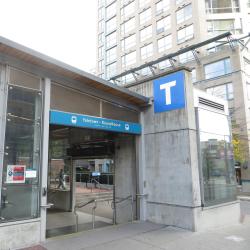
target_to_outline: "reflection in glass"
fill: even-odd
[[[219,204],[225,202],[236,200],[236,187],[233,154],[233,150],[231,142],[229,126],[227,116],[217,113],[212,112],[207,110],[199,109],[200,140],[200,144],[203,179],[204,191],[204,205],[207,206]]]

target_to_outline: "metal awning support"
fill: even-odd
[[[192,49],[192,53],[197,63],[197,64],[201,64],[201,62],[198,56],[198,52],[199,53],[195,48],[193,51]]]
[[[230,32],[225,32],[227,33],[222,34],[197,44],[191,45],[182,49],[177,52],[169,54],[159,58],[158,59],[140,66],[122,73],[112,77],[111,79],[119,78],[123,76],[133,72],[138,71],[146,67],[157,64],[165,60],[170,60],[170,62],[173,68],[174,67],[175,67],[174,63],[172,62],[171,61],[175,57],[179,55],[187,52],[204,46],[211,43],[228,37],[232,35]]]
[[[158,68],[156,67],[151,65],[150,67],[149,65],[149,68],[152,74],[155,75],[156,75],[155,70]]]
[[[233,51],[235,50],[234,41],[234,39],[230,36],[228,36],[227,39],[230,46]]]
[[[175,62],[176,64],[177,60],[173,58],[169,58],[169,61],[172,67],[175,68],[176,67]]]
[[[140,75],[136,72],[131,72],[135,80],[135,81],[139,81],[138,80],[137,76]]]
[[[248,49],[248,47],[247,47],[250,42],[250,38],[249,38],[244,45],[244,48],[243,46],[242,51],[246,48]],[[249,33],[249,35],[250,35],[250,34]]]
[[[242,47],[241,51],[243,51],[245,48],[248,49],[246,45],[244,44],[245,43],[240,40],[238,40],[238,43],[243,46]]]

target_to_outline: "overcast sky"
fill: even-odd
[[[97,0],[0,0],[1,11],[0,18],[0,35],[55,58],[86,71],[95,68],[96,48],[96,31],[97,9]]]

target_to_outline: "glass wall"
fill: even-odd
[[[39,217],[39,181],[40,159],[40,151],[42,101],[42,95],[41,91],[10,85],[8,86],[7,116],[5,138],[5,146],[2,183],[1,207],[0,212],[1,222],[13,221]]]
[[[225,115],[199,108],[201,109],[198,109],[200,138],[200,155],[202,168],[204,196],[204,205],[209,206],[235,200],[236,198],[236,183],[234,167],[233,150],[231,140],[228,117]]]

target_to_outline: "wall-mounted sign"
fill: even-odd
[[[155,80],[153,81],[154,89],[154,109],[155,113],[157,113],[169,111],[179,109],[181,109],[185,107],[185,76],[183,71],[179,71],[179,72],[174,73]]]
[[[137,123],[134,123],[117,120],[114,120],[102,118],[90,116],[78,114],[64,112],[52,110],[50,112],[50,124],[61,125],[78,127],[103,130],[118,132],[134,134],[140,134],[141,132],[141,125]]]
[[[26,166],[22,165],[8,165],[7,168],[6,183],[25,183],[25,178]]]
[[[37,171],[35,170],[27,169],[26,172],[25,176],[27,177],[25,178],[36,178],[37,176]]]

